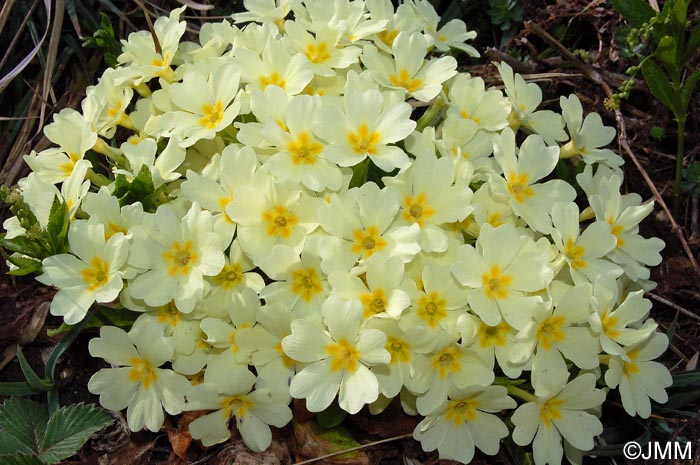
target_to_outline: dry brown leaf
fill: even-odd
[[[293,420],[292,424],[294,432],[299,448],[300,454],[309,459],[347,450],[360,445],[355,439],[351,437],[347,429],[341,426],[328,430],[324,429],[317,425],[315,421],[298,422]],[[370,465],[370,458],[364,450],[356,450],[354,451],[330,457],[318,462],[319,465],[327,464],[348,465]]]
[[[179,420],[177,430],[168,424],[165,429],[166,429],[171,446],[175,454],[182,459],[186,459],[187,452],[193,440],[189,431],[189,424],[198,418],[208,413],[207,411],[190,411],[183,414]]]
[[[121,447],[110,453],[102,455],[98,460],[98,465],[140,465],[148,463],[148,459],[156,441],[144,442],[140,442],[133,439]]]
[[[210,465],[286,465],[291,463],[291,459],[288,446],[285,443],[273,438],[271,445],[265,451],[258,453],[251,451],[240,439],[233,442],[231,446],[227,447],[223,450],[213,459],[206,462]]]

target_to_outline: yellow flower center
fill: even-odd
[[[76,163],[80,160],[80,156],[77,153],[71,152],[68,153],[69,161],[60,165],[61,170],[65,176],[70,176],[72,173]]]
[[[197,263],[199,257],[195,250],[192,241],[188,240],[183,243],[176,241],[173,242],[170,250],[162,253],[162,256],[168,265],[168,273],[170,276],[174,276],[178,274],[185,276],[189,274],[193,265]]]
[[[219,286],[225,289],[231,289],[243,282],[244,276],[241,265],[238,263],[232,263],[224,266],[224,267],[220,273],[214,277],[214,282]]]
[[[371,133],[366,123],[361,124],[356,132],[347,133],[347,139],[353,151],[357,154],[361,155],[368,154],[375,155],[377,152],[377,148],[380,138],[380,134],[374,130]]]
[[[292,292],[300,296],[306,302],[310,302],[315,295],[323,291],[323,286],[318,276],[317,270],[310,266],[309,268],[297,270],[292,272],[292,277],[291,288]]]
[[[510,331],[510,326],[505,322],[503,321],[495,326],[489,326],[482,322],[479,327],[477,333],[479,337],[479,344],[481,348],[486,348],[495,346],[504,347],[507,341],[506,336]]]
[[[401,87],[405,89],[409,92],[414,92],[418,90],[422,85],[423,81],[420,79],[412,79],[407,70],[403,68],[397,75],[391,74],[389,75],[389,79],[392,84],[397,87]]]
[[[105,235],[105,239],[107,240],[115,234],[120,232],[124,234],[128,233],[127,229],[118,224],[114,223],[108,223],[106,226]]]
[[[432,366],[436,371],[439,377],[443,379],[451,373],[461,371],[461,361],[462,355],[455,347],[449,347],[433,355]]]
[[[245,418],[249,409],[253,406],[253,402],[245,395],[237,395],[224,398],[220,403],[221,406],[226,417],[230,418],[232,414],[239,418]]]
[[[420,193],[414,197],[406,196],[403,202],[404,211],[403,211],[402,216],[405,221],[416,223],[422,227],[426,219],[430,218],[435,214],[435,210],[427,204],[427,197],[425,193]]]
[[[617,317],[610,315],[609,311],[606,310],[603,314],[601,318],[601,324],[603,333],[607,336],[611,338],[615,338],[619,336],[620,332],[616,328],[619,321]]]
[[[385,30],[379,33],[378,32],[378,36],[383,43],[385,43],[388,47],[392,47],[393,43],[399,32],[399,30],[395,29],[391,29],[393,30]]]
[[[333,371],[345,370],[351,373],[355,372],[358,367],[359,352],[357,350],[350,342],[343,338],[338,341],[330,344],[325,347],[326,354],[330,356],[331,360],[330,368]]]
[[[280,354],[281,359],[283,364],[286,368],[293,368],[296,362],[291,358],[284,353],[281,341],[275,346],[275,351]],[[287,336],[286,335],[282,337],[282,339]]]
[[[576,245],[573,239],[571,238],[567,240],[564,249],[564,255],[569,259],[571,267],[576,270],[581,269],[586,267],[586,261],[582,258],[585,253],[585,248],[582,246]]]
[[[263,219],[267,224],[267,233],[268,235],[281,237],[286,239],[291,236],[293,227],[298,224],[298,218],[290,212],[283,206],[277,206],[263,212]]]
[[[551,421],[560,419],[562,415],[561,414],[560,406],[564,403],[561,399],[553,398],[546,401],[541,405],[540,410],[540,418],[547,428],[551,425]]]
[[[403,340],[394,336],[388,336],[387,341],[385,348],[389,352],[391,356],[390,364],[394,364],[398,362],[405,363],[410,363],[411,357],[409,349],[409,345]]]
[[[177,309],[173,301],[158,308],[157,314],[156,315],[159,323],[166,324],[170,326],[175,326],[179,323],[180,319],[180,313]]]
[[[307,44],[305,52],[306,57],[313,63],[317,64],[325,62],[331,58],[331,54],[329,53],[328,46],[326,42],[322,42],[318,44],[311,43]]]
[[[303,164],[306,165],[313,165],[317,162],[317,157],[323,150],[323,145],[316,142],[312,142],[310,136],[306,131],[302,131],[297,137],[296,140],[291,141],[286,147],[292,158],[292,164],[297,165]]]
[[[214,105],[206,103],[202,105],[202,117],[199,121],[200,125],[208,129],[214,129],[220,124],[224,117],[224,112],[223,105],[221,101],[217,100]]]
[[[351,250],[357,254],[362,254],[366,259],[373,255],[373,254],[382,250],[386,247],[387,243],[380,235],[377,227],[372,225],[365,230],[358,229],[353,232],[354,243]]]
[[[283,89],[284,89],[286,84],[285,80],[280,77],[279,73],[276,71],[267,76],[260,76],[259,81],[263,90],[269,85],[275,85]]]
[[[418,302],[417,315],[431,328],[437,327],[440,321],[447,317],[447,313],[446,309],[447,301],[441,297],[437,292],[432,292],[429,294],[421,297]]]
[[[519,174],[517,173],[510,173],[508,176],[507,189],[517,202],[524,203],[526,199],[533,197],[535,194],[532,188],[528,184],[529,178],[528,174],[524,173]]]
[[[141,382],[145,389],[149,389],[152,383],[157,380],[157,374],[151,362],[143,358],[133,357],[129,361],[132,366],[129,372],[129,379],[134,382]]]
[[[377,289],[370,293],[363,294],[360,298],[364,308],[364,318],[368,318],[377,314],[384,312],[387,304],[387,300],[385,292],[381,289]]]
[[[479,405],[479,401],[474,399],[464,399],[462,400],[453,400],[449,401],[445,414],[445,418],[453,422],[458,427],[464,423],[470,421],[474,421],[476,418],[476,409]]]
[[[490,299],[504,299],[508,297],[508,286],[512,283],[513,279],[512,275],[503,274],[499,266],[497,265],[492,265],[488,272],[482,275],[482,282],[486,295]]]
[[[109,278],[109,263],[100,257],[96,256],[91,259],[91,266],[81,270],[81,275],[83,279],[89,286],[89,290],[92,291],[105,285]]]
[[[615,236],[617,241],[616,246],[617,248],[621,247],[625,245],[625,241],[620,237],[623,231],[623,226],[615,223],[614,217],[610,217],[606,220],[611,227],[611,233]]]
[[[537,325],[536,338],[539,344],[539,347],[545,350],[550,350],[553,344],[560,342],[565,339],[565,334],[562,329],[567,320],[562,316],[556,316],[552,315]]]
[[[638,365],[635,361],[639,355],[639,350],[633,350],[627,354],[631,361],[623,361],[623,373],[625,377],[629,377],[634,374],[638,373],[640,370]]]

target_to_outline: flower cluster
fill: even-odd
[[[63,110],[44,131],[55,147],[25,156],[33,172],[19,183],[20,194],[42,228],[49,222],[51,200],[58,197],[69,215],[68,251],[44,258],[39,281],[59,288],[50,309],[71,325],[82,320],[94,302],[141,313],[129,331],[104,325],[89,351],[114,366],[95,373],[88,386],[106,408],[126,411],[130,429],[160,430],[165,412],[210,411],[190,424],[190,434],[207,446],[228,440],[232,418],[249,448],[263,451],[271,442],[270,426],[280,427],[291,421],[290,398],[305,399],[309,411],[322,412],[336,399],[343,411],[379,413],[397,396],[406,412],[424,417],[413,433],[426,450],[439,450],[440,457],[468,463],[477,449],[493,455],[508,434],[521,446],[532,444],[536,464],[555,463],[590,449],[602,428],[598,416],[608,388],[618,390],[628,415],[650,416],[650,399],[664,403],[671,375],[656,359],[669,343],[648,315],[651,305],[642,295],[653,286],[648,267],[660,263],[661,239],[641,237],[638,224],[654,207],[635,194],[620,194],[622,159],[606,147],[616,134],[597,114],[585,115],[576,95],[560,98],[561,113],[539,109],[543,93],[504,63],[497,66],[506,90],[487,88],[482,78],[458,72],[456,59],[442,53],[451,49],[478,56],[466,41],[476,36],[458,19],[438,28],[439,18],[427,0],[408,0],[395,9],[389,0],[244,1],[248,11],[202,27],[197,42],[184,41],[183,7],[156,21],[153,33],[133,32],[124,43],[117,68],[107,70],[82,103],[82,111]],[[571,158],[583,168],[573,184],[551,176],[558,162]],[[7,240],[30,234],[17,216],[4,222]],[[14,268],[22,256],[9,257]]]

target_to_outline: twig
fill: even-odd
[[[134,0],[135,3],[143,10],[145,19],[147,23],[148,27],[153,39],[154,43],[155,50],[158,54],[162,54],[162,48],[150,17],[150,12],[146,8],[144,4],[139,0]]]
[[[693,319],[700,321],[700,316],[692,312],[677,304],[651,292],[645,293],[652,299],[664,304],[673,309],[678,311],[678,312],[687,316]]]
[[[630,147],[627,138],[625,123],[623,115],[619,109],[615,109],[615,114],[618,127],[618,143],[621,149],[623,149],[632,160],[661,207],[665,212],[671,223],[671,229],[678,238],[685,252],[692,264],[697,274],[700,275],[700,266],[694,256],[682,230],[676,221],[655,185],[642,165]],[[528,20],[525,25],[544,40],[559,53],[577,67],[590,79],[602,87],[607,97],[611,98],[613,93],[610,87],[605,81],[599,72],[580,60],[574,55],[563,45],[538,25]]]
[[[314,463],[332,457],[355,451],[398,440],[412,437],[412,433],[408,433],[406,434],[397,436],[365,444],[355,447],[340,451],[335,452],[311,459],[300,462],[296,462],[295,465],[304,465]]]

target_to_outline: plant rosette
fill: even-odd
[[[621,158],[606,147],[616,132],[594,114],[585,116],[576,94],[561,98],[561,112],[540,109],[542,91],[503,63],[498,65],[505,91],[486,87],[482,78],[459,71],[449,50],[479,55],[466,41],[476,36],[458,19],[438,28],[439,17],[426,0],[405,1],[396,11],[388,0],[244,2],[249,10],[223,22],[204,24],[196,41],[184,41],[183,7],[154,22],[154,35],[143,31],[130,34],[117,61],[87,92],[81,111],[63,110],[44,131],[55,147],[25,156],[33,172],[19,182],[3,240],[12,274],[37,273],[40,281],[59,289],[50,310],[71,325],[80,321],[92,304],[140,312],[130,331],[104,326],[89,352],[113,365],[93,375],[88,387],[108,410],[126,409],[129,427],[159,431],[166,415],[189,410],[209,411],[190,425],[191,436],[209,446],[229,439],[233,421],[250,449],[261,452],[271,444],[270,427],[281,427],[291,420],[290,399],[304,399],[310,412],[322,411],[335,402],[351,415],[368,405],[372,413],[381,412],[391,398],[401,396],[408,413],[422,415],[413,437],[442,457],[468,463],[477,449],[492,456],[507,435],[519,446],[533,447],[535,464],[560,463],[564,455],[592,450],[605,395],[616,388],[629,415],[650,416],[649,399],[664,403],[671,380],[667,369],[655,361],[667,345],[649,314],[650,267],[659,264],[663,241],[639,235],[639,223],[654,207],[636,194],[622,194]],[[573,180],[552,179],[559,161],[586,166]]]

